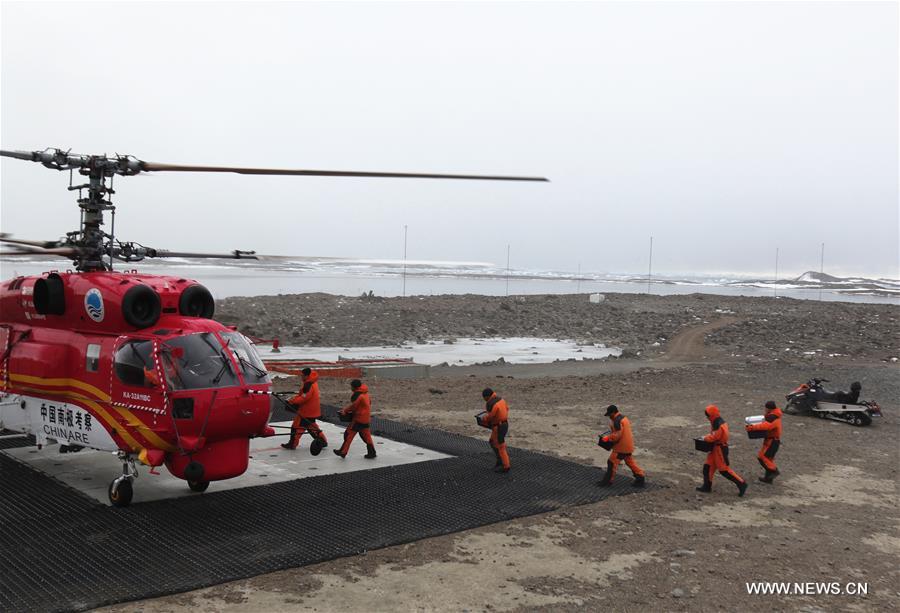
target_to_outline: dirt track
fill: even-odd
[[[738,312],[688,326],[660,347],[659,359],[610,361],[607,369],[568,362],[532,368],[503,366],[435,369],[435,377],[420,381],[370,381],[375,411],[384,416],[484,438],[470,417],[480,405],[480,389],[489,384],[511,403],[509,444],[600,467],[607,455],[595,445],[596,433],[606,427],[601,408],[615,401],[634,423],[638,462],[662,489],[504,523],[175,596],[139,603],[141,611],[369,611],[550,610],[685,611],[772,609],[796,611],[875,611],[900,609],[900,495],[900,406],[900,374],[896,365],[864,356],[812,357],[808,360],[751,359],[718,341],[735,337],[735,328],[747,330],[746,314]],[[846,387],[853,379],[863,382],[863,396],[880,400],[887,416],[866,429],[797,415],[784,417],[784,444],[777,458],[783,474],[773,486],[758,483],[757,442],[748,440],[739,426],[744,416],[761,413],[766,399],[781,400],[787,391],[812,376],[824,376]],[[732,466],[751,483],[746,498],[738,498],[733,485],[717,477],[712,495],[696,493],[703,456],[694,451],[690,439],[709,430],[701,411],[709,402],[718,404],[732,429]],[[745,584],[751,581],[828,582],[868,582],[869,596],[749,596]],[[345,382],[324,380],[323,401],[337,403],[346,400]],[[881,326],[882,353],[895,351],[896,326]],[[809,305],[826,331],[844,328],[825,319],[830,310]],[[874,319],[874,313],[862,307],[856,317]],[[822,344],[846,342],[826,336]],[[781,324],[773,324],[768,332],[778,334]],[[880,317],[897,315],[875,308]]]
[[[728,326],[740,321],[737,317],[726,317],[704,324],[690,327],[677,334],[666,346],[666,351],[661,360],[667,362],[678,362],[685,363],[703,360],[710,354],[717,352],[705,342],[706,336],[714,331]]]

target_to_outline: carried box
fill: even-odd
[[[756,415],[754,416],[749,416],[745,418],[746,425],[755,425],[761,423],[766,420],[764,415]],[[762,439],[766,437],[767,432],[763,430],[757,431],[747,431],[748,438],[753,439]]]
[[[708,453],[712,451],[714,446],[713,443],[708,442],[699,437],[694,439],[695,446],[695,450]]]
[[[614,445],[613,441],[603,441],[604,437],[609,436],[612,432],[608,430],[598,435],[598,445],[607,451],[611,450]]]

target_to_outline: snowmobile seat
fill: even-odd
[[[854,382],[851,386],[850,391],[846,392],[841,390],[830,394],[831,398],[826,398],[826,402],[828,400],[844,404],[858,404],[861,388],[861,384],[858,382]]]

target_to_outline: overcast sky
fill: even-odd
[[[540,3],[88,3],[3,2],[0,137],[3,149],[70,148],[77,153],[126,153],[154,162],[356,170],[544,175],[551,184],[381,179],[298,178],[164,173],[116,180],[117,236],[162,248],[185,250],[253,249],[268,254],[400,258],[404,223],[409,226],[409,258],[505,262],[508,243],[514,267],[646,272],[649,236],[654,236],[654,270],[661,273],[735,271],[773,273],[777,246],[782,272],[819,269],[820,243],[825,242],[825,272],[898,276],[898,9],[896,2]],[[79,213],[66,174],[3,158],[1,228],[23,238],[55,238],[77,227]]]

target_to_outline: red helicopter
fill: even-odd
[[[76,270],[13,278],[0,284],[0,429],[34,436],[39,449],[55,440],[63,453],[89,448],[116,453],[122,464],[122,474],[110,482],[108,493],[111,504],[124,507],[132,501],[137,462],[153,468],[163,465],[196,492],[206,491],[210,482],[240,476],[248,467],[250,438],[274,436],[275,430],[269,425],[271,380],[252,343],[236,329],[213,320],[215,302],[209,290],[195,281],[174,276],[140,274],[135,270],[114,270],[113,261],[132,263],[151,257],[255,258],[254,252],[235,251],[230,254],[206,254],[164,251],[117,240],[114,235],[113,177],[160,171],[203,172],[230,172],[238,174],[547,181],[539,177],[525,177],[192,166],[150,163],[131,156],[79,155],[57,149],[38,151],[0,151],[2,156],[37,162],[50,169],[71,171],[69,190],[79,190],[80,228],[58,241],[24,241],[0,234],[0,241],[14,247],[2,256],[56,255],[71,258]],[[113,213],[113,235],[103,231],[103,213]],[[88,180],[83,185],[71,185],[74,171]]]

